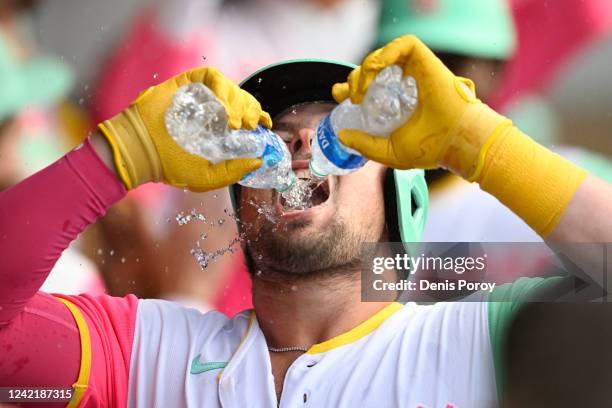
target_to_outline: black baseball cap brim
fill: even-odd
[[[354,69],[355,65],[339,61],[324,59],[297,59],[284,61],[267,66],[257,71],[241,82],[240,86],[256,98],[262,104],[262,109],[268,112],[273,118],[290,107],[299,104],[313,102],[335,102],[332,96],[332,88],[335,83],[346,82],[349,73]]]

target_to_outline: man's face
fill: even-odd
[[[246,234],[247,244],[257,268],[295,277],[320,273],[331,268],[358,265],[361,243],[379,241],[384,230],[383,181],[386,167],[371,161],[358,171],[342,177],[328,176],[321,186],[314,189],[310,207],[303,210],[291,210],[284,207],[284,201],[279,193],[273,190],[252,189],[241,186],[240,203],[240,218],[242,222],[242,231]],[[307,179],[311,177],[308,166],[311,155],[311,146],[317,124],[336,105],[311,103],[297,106],[289,109],[274,119],[274,130],[285,140],[292,155],[292,166],[298,178]]]

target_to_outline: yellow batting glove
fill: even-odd
[[[584,170],[539,145],[512,125],[511,121],[491,109],[476,98],[472,81],[455,76],[423,43],[413,36],[404,36],[373,52],[349,75],[348,82],[334,85],[333,94],[338,103],[350,96],[353,103],[360,103],[376,74],[388,65],[396,64],[403,68],[404,74],[415,77],[418,90],[418,106],[412,117],[388,138],[377,137],[355,130],[341,130],[339,136],[342,143],[361,152],[364,156],[395,168],[447,168],[468,180],[478,182],[483,190],[488,191],[521,218],[544,238],[555,228],[571,199],[587,174]]]
[[[126,109],[111,119],[98,125],[112,147],[116,166],[122,180],[129,190],[147,182],[162,182],[181,188],[185,188],[195,191],[206,191],[222,187],[236,182],[248,173],[260,167],[261,159],[236,159],[214,164],[199,156],[187,152],[178,145],[167,132],[164,118],[166,110],[171,106],[175,91],[180,87],[193,82],[199,82],[210,88],[223,105],[227,113],[229,127],[235,129],[240,128],[253,129],[259,124],[269,128],[272,124],[270,116],[263,111],[258,101],[214,68],[197,68],[185,72],[146,90]]]
[[[475,97],[473,83],[468,79],[457,77],[416,37],[411,35],[399,38],[368,55],[360,66],[350,74],[347,83],[336,84],[333,89],[333,96],[339,102],[350,96],[352,103],[361,103],[370,84],[379,72],[387,66],[395,64],[403,68],[404,76],[410,75],[415,78],[418,90],[418,104],[416,110],[408,122],[393,132],[389,138],[375,137],[356,130],[342,130],[338,136],[343,144],[359,151],[367,157],[395,168],[429,168],[445,167],[467,178],[475,171],[478,154],[485,141],[497,131],[510,125],[510,121],[493,111]]]

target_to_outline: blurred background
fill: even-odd
[[[0,0],[0,192],[54,161],[85,139],[99,122],[121,111],[141,90],[197,65],[214,65],[237,82],[259,68],[282,59],[310,57],[330,58],[359,63],[368,52],[403,34],[416,34],[457,74],[475,79],[479,97],[510,118],[530,136],[603,178],[612,182],[612,2],[606,0],[109,0]],[[241,251],[229,251],[217,257],[203,270],[195,259],[193,249],[209,253],[228,247],[237,234],[227,190],[197,194],[156,185],[141,186],[109,211],[65,252],[42,289],[50,292],[125,295],[174,299],[201,310],[218,309],[229,315],[250,307],[250,282]],[[424,238],[429,241],[534,241],[541,240],[519,219],[476,187],[441,171],[428,172],[430,211]],[[517,378],[524,378],[525,364],[512,367]],[[532,358],[519,353],[524,346],[511,349],[517,360]],[[192,221],[180,226],[175,218],[192,214]],[[201,212],[209,218],[206,223],[197,220]],[[512,277],[511,259],[506,272]],[[538,259],[532,259],[536,276]]]
[[[130,30],[130,23],[151,0],[109,0],[104,3],[84,0],[61,0],[57,1],[40,1],[34,19],[41,48],[62,57],[75,68],[75,85],[70,97],[75,101],[85,98],[85,102],[90,101],[92,87],[96,82],[108,57]],[[562,133],[562,140],[572,141],[599,150],[608,155],[612,155],[612,142],[609,137],[612,126],[612,80],[609,73],[612,67],[612,37],[602,32],[602,36],[592,33],[565,61],[550,61],[551,65],[561,63],[558,72],[538,86],[551,103],[560,122],[559,127]],[[605,30],[597,20],[602,18],[604,24],[610,23],[609,1],[578,1],[514,0],[515,7],[525,7],[527,2],[542,8],[542,18],[557,18],[555,8],[568,8],[567,20],[556,20],[548,32],[540,27],[541,39],[537,42],[545,49],[547,41],[559,41],[571,34],[576,26],[591,23],[594,31]],[[577,8],[585,8],[590,2],[593,6],[593,15],[574,13]],[[236,7],[236,3],[256,2],[260,0],[244,0],[240,1],[226,1],[230,7]],[[543,23],[533,20],[525,23],[532,25],[531,30]],[[597,8],[597,2],[605,8],[604,15]],[[370,38],[372,34],[363,33]],[[219,3],[215,0],[208,3]],[[587,21],[576,21],[581,18]]]

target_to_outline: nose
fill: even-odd
[[[314,136],[315,132],[312,128],[302,128],[294,136],[289,145],[289,149],[291,153],[294,158],[300,158],[305,159],[310,158],[311,152],[311,148],[312,140]]]

